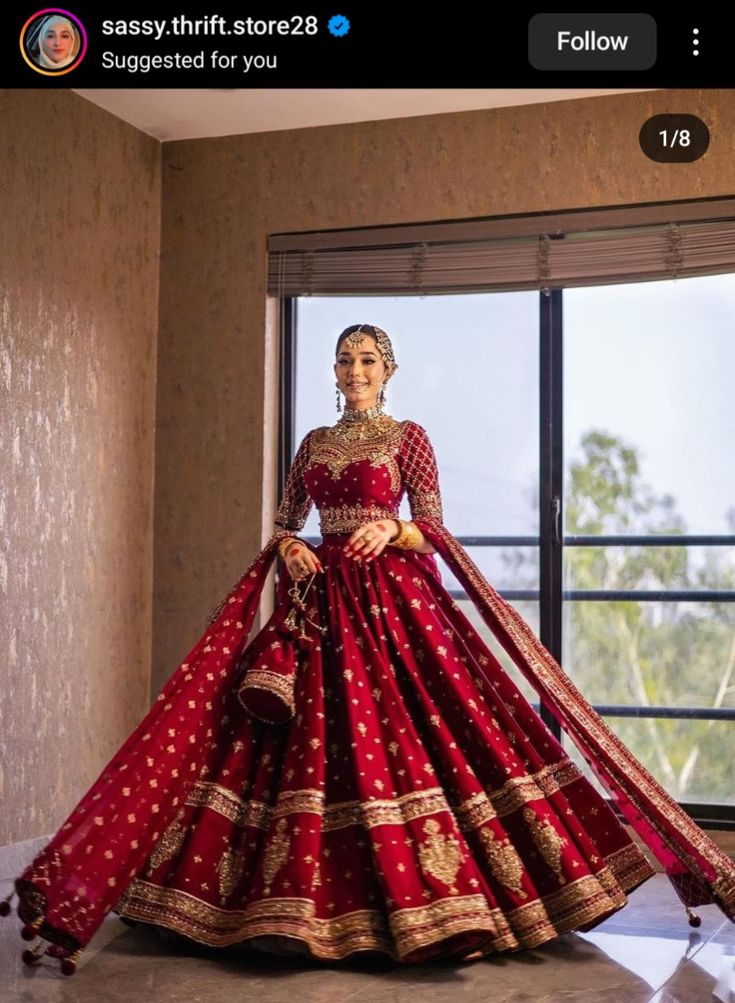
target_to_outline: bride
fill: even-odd
[[[612,808],[569,758],[442,584],[436,554],[441,555],[494,635],[579,748],[622,816],[661,863],[695,926],[700,922],[690,907],[713,902],[735,920],[735,866],[650,775],[598,716],[517,612],[494,590],[444,523],[435,455],[425,428],[411,420],[398,421],[385,412],[385,386],[397,368],[388,334],[374,325],[351,325],[338,337],[335,366],[339,420],[308,432],[295,454],[271,538],[209,618],[207,629],[139,724],[47,845],[17,879],[0,912],[7,916],[16,893],[23,938],[40,941],[23,958],[34,965],[45,953],[61,960],[63,973],[71,974],[84,947],[109,912],[212,946],[240,944],[337,960],[367,949],[410,964],[440,957],[463,958],[539,945],[569,931],[590,929],[627,903],[627,894],[655,872]],[[278,555],[281,563],[275,614],[251,640],[250,633],[269,568]],[[298,537],[313,503],[319,509],[322,539],[316,547]],[[290,607],[302,614],[298,656],[281,630]],[[404,491],[412,520],[397,517]]]

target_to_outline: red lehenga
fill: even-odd
[[[435,556],[388,547],[372,562],[358,561],[342,552],[347,537],[364,522],[396,515],[405,490],[414,520],[466,590],[490,629],[571,736],[619,809],[663,866],[686,907],[713,902],[735,920],[735,866],[648,773],[596,714],[519,615],[490,585],[443,522],[436,465],[430,440],[420,424],[381,416],[314,429],[303,439],[292,466],[272,537],[210,617],[206,631],[164,687],[151,709],[43,850],[14,882],[26,939],[42,938],[27,962],[52,953],[67,973],[108,912],[172,930],[208,946],[286,943],[321,959],[338,959],[361,950],[377,950],[403,962],[534,947],[567,931],[589,929],[626,904],[626,894],[652,875],[653,867],[615,815],[542,722],[442,584]],[[315,614],[328,629],[297,676],[294,717],[288,724],[270,725],[248,715],[235,696],[238,669],[278,541],[301,530],[313,502],[320,510],[322,542],[315,548],[326,570],[316,576]],[[279,603],[285,600],[288,582],[279,577]]]

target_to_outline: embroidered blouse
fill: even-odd
[[[321,534],[350,532],[367,522],[382,518],[397,518],[400,503],[405,492],[408,498],[412,519],[431,515],[442,521],[442,507],[435,454],[426,430],[413,420],[399,421],[386,414],[363,421],[315,428],[305,435],[295,455],[275,521],[276,526],[298,532],[303,528],[313,504],[318,506]]]

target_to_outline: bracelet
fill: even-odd
[[[390,545],[402,549],[414,549],[416,545],[420,542],[420,531],[413,522],[397,519],[400,526],[400,533],[394,540],[390,541]]]
[[[304,545],[297,537],[287,537],[278,543],[278,553],[281,559],[285,559],[286,550],[295,542]]]

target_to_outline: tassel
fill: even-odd
[[[80,947],[70,955],[62,960],[61,965],[61,971],[63,975],[70,976],[74,974],[77,968],[77,963],[84,949]]]
[[[11,903],[13,898],[16,893],[15,890],[12,890],[9,895],[0,901],[0,916],[4,917],[10,914],[11,910]]]
[[[701,917],[692,911],[689,907],[685,907],[688,918],[689,925],[695,928],[700,927],[702,922]]]
[[[43,916],[41,914],[29,923],[24,925],[20,934],[23,940],[32,941],[39,935],[39,930],[43,922]]]
[[[25,949],[22,953],[22,959],[23,963],[29,966],[39,965],[41,956],[44,952],[45,948],[45,944],[42,942],[32,949]]]

